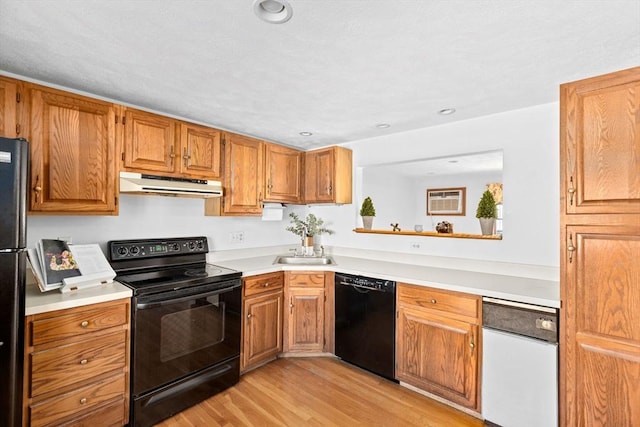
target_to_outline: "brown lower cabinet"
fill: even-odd
[[[276,272],[243,278],[243,304],[242,349],[240,370],[244,372],[264,364],[274,359],[282,352],[283,300],[283,272]]]
[[[397,287],[396,360],[396,379],[465,407],[479,412],[479,399],[478,362],[481,349],[479,337],[479,331],[481,319],[481,297],[472,295],[433,289],[428,287],[399,283]]]
[[[26,316],[23,426],[72,426],[96,425],[97,420],[103,426],[121,426],[127,424],[129,408],[129,346],[130,324],[130,299],[114,301]]]
[[[330,353],[334,352],[333,339],[333,288],[334,273],[330,272],[304,271],[285,271],[285,304],[284,339],[283,352],[288,353]]]

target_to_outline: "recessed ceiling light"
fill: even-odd
[[[268,23],[279,24],[287,22],[292,17],[293,11],[291,6],[287,0],[254,0],[253,6],[254,12],[260,19]]]
[[[376,127],[380,129],[385,129],[390,127],[391,125],[387,123],[379,123],[381,124],[377,124]]]
[[[302,136],[311,136],[314,134],[311,132],[305,131],[298,133]]]
[[[453,108],[445,108],[438,111],[438,114],[443,115],[450,115],[455,113],[457,109]]]

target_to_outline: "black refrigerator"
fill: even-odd
[[[17,427],[21,424],[23,354],[24,349],[25,283],[26,265],[26,214],[28,167],[28,158],[29,150],[27,141],[23,139],[10,139],[0,137],[0,426]]]

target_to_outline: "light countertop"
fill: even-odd
[[[558,281],[470,271],[416,265],[336,255],[330,255],[337,264],[327,265],[288,265],[274,264],[277,255],[267,255],[244,258],[211,261],[215,264],[242,272],[244,277],[276,271],[332,271],[365,276],[473,294],[556,308],[560,307],[559,285]]]
[[[73,308],[86,305],[105,302],[125,298],[131,298],[133,292],[129,288],[117,282],[103,285],[96,287],[63,293],[58,290],[53,290],[46,292],[41,292],[35,283],[28,283],[26,287],[26,298],[25,315],[33,315],[63,309]]]

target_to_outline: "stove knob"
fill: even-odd
[[[137,246],[131,246],[129,249],[129,253],[134,256],[138,255],[140,251],[140,248]]]
[[[189,241],[187,245],[189,249],[190,250],[194,250],[195,248],[195,243],[193,241]]]
[[[122,246],[120,247],[118,247],[116,251],[118,256],[123,257],[127,255],[128,251],[126,247]]]
[[[197,242],[197,247],[200,251],[201,250],[204,248],[204,244],[201,240]]]
[[[180,247],[178,243],[172,243],[170,247],[171,249],[171,250],[175,251],[179,251],[180,249]]]

